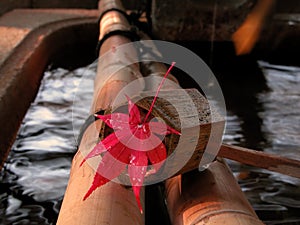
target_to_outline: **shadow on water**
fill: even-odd
[[[87,117],[85,109],[89,110],[89,98],[92,94],[93,81],[96,71],[96,64],[76,69],[70,63],[67,67],[75,70],[68,70],[60,68],[60,62],[52,66],[52,70],[46,71],[37,98],[28,111],[4,169],[0,173],[1,186],[0,193],[0,224],[55,224],[68,178],[72,157],[76,149],[76,144],[73,130],[74,126],[79,127]],[[227,109],[227,124],[223,142],[262,150],[277,154],[287,155],[292,158],[299,157],[300,140],[299,136],[300,94],[299,90],[300,82],[300,68],[277,66],[262,62],[258,63],[253,56],[241,57],[234,56],[232,45],[228,43],[216,43],[211,53],[211,46],[206,43],[179,43],[195,52],[210,65],[220,84],[225,97]],[[229,161],[230,165],[244,192],[259,216],[267,224],[300,224],[300,217],[298,213],[300,206],[300,197],[299,180]],[[73,108],[73,98],[78,86],[82,85],[80,80],[84,75],[86,83],[79,96],[77,107]],[[150,186],[147,191],[159,197],[163,191],[162,186]],[[157,224],[157,214],[152,216],[148,214],[148,225]],[[186,87],[194,87],[193,81],[185,79],[179,81]],[[160,217],[166,219],[165,224],[169,223],[165,216],[165,212],[161,211]],[[156,205],[152,197],[149,204]]]

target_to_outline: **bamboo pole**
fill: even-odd
[[[175,177],[167,180],[165,185],[167,202],[168,209],[171,221],[173,225],[216,224],[227,224],[233,225],[237,224],[250,225],[264,224],[258,218],[240,188],[227,165],[223,160],[218,159],[205,171],[201,173],[197,171]],[[150,61],[142,64],[151,76],[163,76],[167,68],[161,63]],[[170,78],[175,82],[163,87],[165,89],[175,89],[179,87],[177,79],[171,76]],[[152,79],[154,82],[148,82],[146,86],[150,90],[155,89],[157,85],[156,79]],[[151,48],[157,54],[158,51],[153,44]]]
[[[173,225],[200,225],[204,224],[208,225],[212,224],[237,225],[259,225],[263,224],[258,218],[245,197],[236,181],[227,165],[221,160],[219,159],[212,163],[208,169],[200,173],[196,171],[169,179],[166,183],[167,204],[171,220]]]
[[[92,184],[95,172],[88,163],[84,163],[80,168],[79,164],[83,161],[83,152],[90,152],[98,141],[99,131],[102,125],[102,121],[98,120],[88,126],[83,135],[78,151],[73,160],[68,186],[64,198],[57,223],[59,225],[102,225],[106,224],[113,225],[127,224],[132,225],[140,225],[144,223],[144,217],[139,211],[132,189],[113,182],[110,182],[97,189],[83,202],[84,195]],[[114,54],[110,57],[106,57],[104,63],[99,61],[95,82],[95,86],[93,102],[90,112],[94,113],[98,110],[103,110],[108,108],[120,90],[133,80],[141,77],[139,70],[139,65],[135,64],[137,55],[134,47],[129,45],[125,52],[115,51],[118,46],[130,43],[130,40],[122,36],[114,35],[105,40],[100,50],[100,56],[99,60],[111,49]],[[112,11],[106,13],[100,22],[100,39],[107,32],[119,29],[128,29],[129,25],[125,17],[120,13],[116,11]],[[117,0],[101,0],[100,5],[100,11],[102,12],[110,8],[115,8],[122,9],[120,2]],[[115,73],[110,76],[110,72],[115,70],[121,68]],[[122,67],[129,62],[132,62],[130,66]],[[140,82],[140,87],[143,88],[144,84]]]

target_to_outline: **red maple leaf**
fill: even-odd
[[[142,214],[142,207],[140,201],[140,192],[147,170],[148,162],[151,162],[156,172],[162,165],[167,156],[166,148],[160,137],[173,133],[179,135],[179,132],[162,122],[156,121],[148,121],[159,92],[167,76],[175,64],[174,61],[161,81],[149,110],[144,119],[142,120],[140,112],[138,108],[131,100],[128,96],[126,96],[128,101],[128,114],[120,113],[114,113],[106,115],[99,115],[95,114],[95,116],[105,122],[106,125],[114,129],[115,132],[110,134],[96,145],[93,149],[84,159],[81,165],[88,159],[99,155],[105,153],[101,161],[98,166],[92,185],[84,197],[84,200],[89,197],[93,191],[121,174],[128,165],[128,172],[135,197],[140,210]]]

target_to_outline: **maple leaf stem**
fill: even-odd
[[[162,80],[159,85],[153,100],[148,112],[146,115],[144,120],[143,123],[145,123],[150,115],[153,109],[154,105],[156,101],[161,88],[162,88],[163,85],[168,75],[174,66],[176,62],[172,62],[171,66],[169,68],[162,79]]]

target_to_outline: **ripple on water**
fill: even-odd
[[[87,114],[89,106],[83,103],[79,107],[73,108],[79,104],[73,104],[74,99],[74,95],[78,90],[79,85],[84,86],[86,89],[85,94],[79,94],[77,98],[78,102],[89,102],[92,95],[93,79],[96,72],[96,64],[93,64],[88,67],[78,69],[74,71],[69,71],[62,69],[57,69],[45,72],[38,95],[26,114],[16,140],[13,146],[4,170],[0,173],[1,186],[0,195],[0,207],[1,213],[0,224],[55,224],[58,213],[68,180],[72,157],[76,149],[75,137],[78,133],[78,130],[74,131],[73,126],[75,123],[80,128],[87,115],[82,113],[84,107]],[[81,82],[81,76],[85,77],[84,82]],[[77,120],[73,124],[73,119]],[[88,89],[87,85],[91,85]]]
[[[274,154],[300,160],[300,132],[300,68],[294,67],[288,67],[272,65],[264,62],[260,62],[263,71],[270,89],[271,90],[257,94],[258,102],[261,106],[258,114],[262,121],[261,127],[262,133],[266,139],[266,143],[257,143],[259,147],[263,146],[264,151]],[[300,203],[300,180],[298,179],[272,172],[240,164],[235,162],[229,161],[235,175],[238,179],[241,187],[259,216],[266,224],[300,224],[300,217],[299,213]],[[243,123],[241,119],[229,112],[228,116],[226,133],[224,141],[236,144],[243,142],[243,137],[236,138],[236,134],[243,135],[243,131],[239,125]]]
[[[96,72],[96,63],[88,67],[70,71],[59,69],[46,72],[36,99],[29,110],[25,118],[4,170],[0,172],[1,187],[0,192],[0,224],[37,224],[42,225],[55,224],[65,189],[67,184],[69,171],[73,154],[76,146],[75,138],[80,127],[89,113],[93,86],[93,78]],[[262,121],[261,128],[267,143],[263,143],[263,149],[271,153],[280,154],[293,158],[299,157],[300,136],[299,132],[300,98],[299,82],[300,68],[276,66],[260,62],[266,77],[270,91],[261,93],[257,96],[261,109],[258,113]],[[300,200],[299,180],[290,177],[229,161],[242,189],[261,219],[268,225],[283,224],[300,224],[299,208]],[[244,145],[246,138],[242,126],[245,121],[230,110],[227,114],[226,132],[224,136],[224,142],[236,145]],[[74,92],[77,94],[74,100]]]

